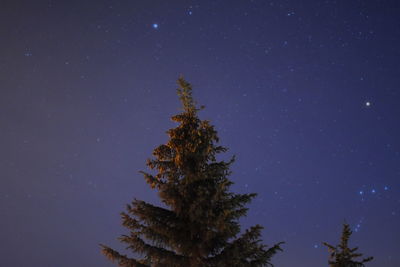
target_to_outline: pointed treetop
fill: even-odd
[[[344,223],[342,232],[341,241],[339,245],[335,246],[329,244],[325,242],[323,244],[329,248],[330,254],[330,258],[329,263],[331,267],[347,267],[355,266],[364,267],[366,262],[372,261],[374,257],[368,257],[357,261],[356,258],[362,257],[364,255],[355,251],[357,251],[359,247],[350,248],[348,244],[350,238],[352,234],[349,224]]]
[[[194,114],[198,110],[200,110],[196,108],[196,103],[193,98],[192,95],[192,88],[191,84],[184,80],[183,76],[180,76],[177,82],[179,86],[178,90],[177,88],[177,93],[183,106],[184,113],[185,112],[186,112],[190,114]],[[199,108],[202,109],[203,107]]]

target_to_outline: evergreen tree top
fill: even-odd
[[[196,102],[193,98],[192,93],[192,88],[191,84],[184,80],[183,76],[180,76],[177,82],[179,86],[177,89],[177,93],[182,104],[182,105],[184,112],[194,115],[197,111],[203,109],[204,107],[205,106],[201,106],[198,110],[196,107]]]
[[[331,245],[325,242],[323,244],[328,247],[330,254],[330,258],[329,263],[331,267],[365,267],[364,263],[371,261],[374,258],[372,257],[365,258],[359,261],[355,259],[364,256],[360,253],[357,253],[358,247],[353,248],[349,248],[349,240],[351,236],[352,232],[348,223],[344,223],[341,238],[340,244],[336,246]]]
[[[253,226],[241,233],[239,218],[246,216],[248,208],[245,207],[257,194],[238,194],[228,191],[232,183],[229,179],[231,165],[234,160],[225,161],[217,159],[217,154],[225,152],[227,148],[217,145],[218,141],[217,132],[210,123],[197,117],[197,109],[193,98],[191,85],[181,77],[178,81],[179,87],[178,94],[183,106],[183,112],[171,118],[180,125],[167,131],[169,138],[168,142],[155,148],[153,152],[153,157],[147,161],[147,165],[154,173],[141,172],[149,185],[158,192],[158,196],[166,207],[158,207],[140,200],[134,200],[121,215],[124,226],[130,230],[130,234],[121,236],[120,241],[127,244],[129,249],[143,257],[138,259],[123,255],[107,246],[103,246],[102,252],[110,259],[125,267],[142,266],[200,267],[207,266],[213,267],[248,266],[273,266],[270,262],[271,257],[281,249],[280,243],[268,248],[262,244],[260,239],[262,227],[258,225]]]

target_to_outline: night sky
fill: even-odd
[[[218,131],[222,145],[229,147],[226,157],[237,155],[232,169],[233,191],[259,193],[242,222],[243,228],[258,223],[264,226],[263,241],[268,245],[285,240],[284,251],[272,259],[277,267],[327,267],[328,251],[321,243],[338,244],[343,221],[347,221],[354,231],[350,245],[360,247],[360,252],[376,258],[367,267],[400,267],[400,120],[400,4],[396,1],[373,0],[313,1],[282,0],[158,1],[20,1],[2,0],[0,4],[0,235],[1,267],[58,267],[115,266],[100,253],[99,242],[125,252],[117,237],[128,232],[121,225],[119,214],[134,197],[156,204],[161,201],[138,172],[147,169],[145,163],[155,147],[168,141],[165,131],[176,126],[169,118],[180,111],[176,81],[181,74],[192,84],[197,102],[207,107],[199,113],[200,119],[209,119]]]

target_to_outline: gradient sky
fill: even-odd
[[[216,126],[222,144],[230,148],[226,156],[237,155],[231,178],[236,184],[231,189],[237,192],[255,192],[259,194],[250,206],[248,217],[242,219],[243,228],[258,223],[264,226],[263,239],[268,245],[285,240],[284,251],[273,258],[276,267],[327,267],[328,251],[320,242],[338,243],[342,224],[346,220],[354,231],[351,241],[366,256],[375,256],[369,267],[400,267],[399,245],[400,241],[400,51],[400,4],[396,1],[373,0],[313,1],[282,0],[158,1],[42,1],[2,0],[0,6],[0,214],[1,266],[10,267],[109,267],[114,266],[100,253],[99,242],[124,251],[116,238],[127,232],[121,225],[119,214],[134,197],[153,203],[159,203],[156,192],[150,189],[138,171],[146,169],[145,162],[155,147],[167,141],[166,130],[175,126],[169,117],[179,112],[180,104],[176,95],[176,80],[181,73],[193,85],[196,101],[207,106],[199,115]]]

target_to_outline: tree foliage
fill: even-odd
[[[230,166],[234,161],[234,157],[228,161],[217,160],[217,155],[227,151],[225,147],[218,145],[219,140],[216,131],[209,121],[199,119],[197,114],[199,110],[193,98],[191,85],[181,78],[177,81],[179,85],[178,94],[183,106],[183,111],[171,119],[180,125],[167,131],[169,138],[168,143],[158,146],[153,152],[153,158],[147,161],[147,165],[154,173],[142,172],[147,183],[156,190],[165,207],[161,207],[136,199],[127,206],[127,210],[121,214],[123,225],[130,230],[130,234],[121,236],[119,240],[127,245],[127,249],[143,256],[139,259],[130,257],[122,254],[102,244],[102,252],[110,259],[125,267],[144,266],[271,266],[271,257],[281,249],[281,242],[271,247],[264,246],[260,240],[262,227],[258,224],[242,232],[238,221],[240,217],[245,216],[248,209],[245,207],[257,194],[239,194],[229,191],[232,182],[228,178],[231,173]]]
[[[343,227],[340,245],[334,246],[324,242],[323,244],[328,247],[330,254],[330,258],[329,263],[331,267],[361,267],[365,266],[364,263],[371,261],[374,257],[369,257],[358,261],[355,259],[364,256],[360,253],[357,253],[358,247],[353,248],[349,248],[348,243],[352,232],[349,225],[345,223]]]

